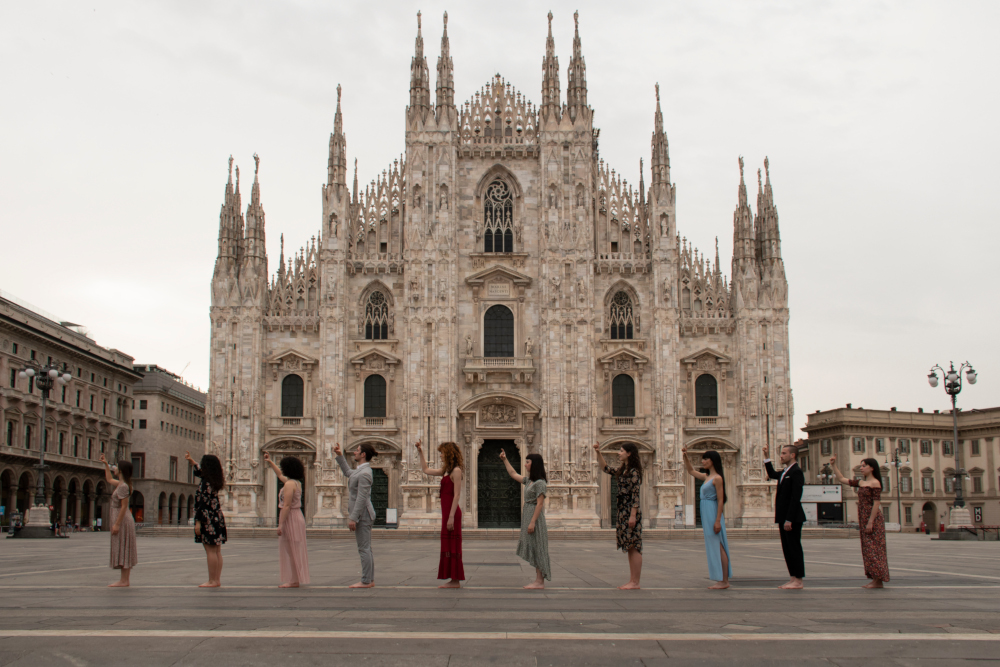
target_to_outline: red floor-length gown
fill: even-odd
[[[465,580],[462,556],[462,538],[461,534],[462,512],[460,507],[456,509],[454,520],[454,530],[449,531],[447,527],[449,513],[455,497],[455,488],[452,480],[448,474],[442,477],[440,489],[443,519],[441,535],[441,551],[439,563],[438,579]]]

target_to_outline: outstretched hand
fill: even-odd
[[[264,452],[263,455],[263,459],[265,462],[270,463],[271,461],[270,457],[268,453],[269,452]]]
[[[500,458],[505,461],[507,460],[507,457],[505,451],[502,449],[501,448],[499,455]]]
[[[766,458],[770,457],[769,456],[769,448],[767,445],[763,445],[762,448],[763,456]]]
[[[189,451],[185,451],[185,459],[189,462],[193,464],[197,464],[191,456]]]
[[[334,445],[333,451],[336,457],[337,456],[341,456],[342,452],[339,442]]]
[[[104,453],[101,453],[100,455],[100,459],[99,459],[101,463],[107,464],[107,460]]]
[[[415,444],[415,446],[418,451],[421,455],[423,454],[422,445],[420,440],[418,440]]]
[[[599,450],[599,443],[595,442],[592,446],[595,452],[598,452]]]
[[[835,465],[836,463],[836,455],[832,455],[829,461],[831,465]]]

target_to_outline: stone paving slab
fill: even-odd
[[[920,535],[889,535],[891,581],[884,591],[865,590],[859,543],[850,539],[806,541],[807,589],[781,592],[776,587],[787,579],[777,540],[744,540],[730,544],[734,568],[733,589],[709,592],[704,549],[696,542],[650,541],[644,545],[643,591],[619,591],[614,587],[627,579],[627,561],[610,540],[552,541],[553,580],[545,591],[524,591],[534,572],[514,555],[515,540],[470,540],[465,543],[466,589],[436,589],[437,544],[428,540],[383,540],[376,543],[376,589],[346,590],[361,574],[355,545],[343,539],[310,543],[311,586],[295,590],[277,590],[277,548],[271,539],[233,539],[223,549],[225,565],[221,590],[197,589],[205,577],[204,551],[191,541],[176,538],[139,537],[140,561],[128,590],[104,587],[118,576],[107,567],[108,535],[80,533],[69,540],[2,540],[0,554],[0,665],[45,664],[259,665],[268,664],[460,665],[737,664],[825,665],[884,664],[991,664],[1000,654],[1000,552],[996,543],[934,542]]]

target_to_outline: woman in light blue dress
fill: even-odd
[[[682,455],[687,471],[695,478],[703,481],[700,491],[700,510],[710,579],[716,582],[708,589],[715,590],[730,588],[729,581],[731,570],[723,509],[726,499],[724,474],[720,455],[715,450],[709,450],[703,453],[701,461],[703,472],[696,471],[687,455],[687,449],[682,447]],[[721,494],[722,504],[717,500]]]

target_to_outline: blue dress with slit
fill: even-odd
[[[718,512],[718,499],[714,482],[705,482],[700,489],[700,513],[703,530],[710,580],[719,581],[724,580],[720,547],[725,550],[728,561],[728,576],[732,577],[731,562],[731,555],[729,551],[726,535],[725,518],[723,513],[720,533],[716,534],[714,530],[715,519]]]

